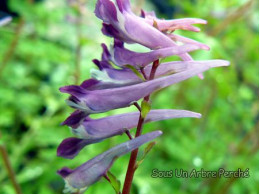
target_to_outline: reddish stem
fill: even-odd
[[[133,179],[135,171],[137,155],[138,155],[138,149],[132,151],[130,158],[126,175],[125,180],[123,191],[122,193],[125,194],[129,194],[131,189]],[[143,126],[145,118],[141,117],[141,111],[140,114],[137,129],[135,136],[136,137],[140,136],[142,133]],[[156,71],[159,65],[159,60],[155,60],[157,61],[154,61],[152,69],[150,75],[149,80],[153,80],[155,76]],[[145,101],[149,101],[150,99],[150,94],[144,98]]]
[[[127,129],[126,134],[130,140],[133,139],[133,138],[129,130],[128,131]]]
[[[139,69],[141,70],[141,72],[143,75],[145,79],[146,81],[147,79],[147,77],[145,72],[144,71],[144,67],[143,67]]]

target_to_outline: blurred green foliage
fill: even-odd
[[[225,59],[231,62],[231,67],[213,69],[205,73],[205,79],[193,78],[160,91],[153,95],[153,108],[171,108],[192,110],[203,114],[202,119],[179,119],[153,123],[145,126],[145,132],[158,129],[163,130],[164,135],[159,138],[157,143],[136,172],[132,192],[137,193],[258,193],[259,169],[258,140],[258,72],[259,16],[257,0],[221,0],[217,1],[205,0],[181,1],[169,0],[161,2],[168,7],[174,8],[171,13],[174,18],[196,17],[208,20],[208,25],[202,28],[202,33],[182,32],[177,32],[205,43],[211,46],[211,52],[199,51],[193,53],[194,59]],[[56,149],[59,143],[65,138],[71,136],[69,129],[59,125],[72,111],[63,101],[68,97],[58,92],[58,87],[75,83],[78,78],[81,82],[89,77],[89,70],[94,67],[91,60],[100,57],[102,51],[100,46],[101,42],[111,43],[111,39],[104,37],[100,31],[101,23],[93,14],[95,1],[86,0],[86,5],[79,9],[63,0],[47,0],[38,2],[31,0],[9,0],[9,7],[20,15],[11,24],[0,28],[0,132],[1,136],[0,143],[6,147],[13,168],[23,193],[61,193],[64,185],[63,180],[56,174],[56,170],[64,166],[73,168],[111,147],[128,139],[125,135],[112,138],[100,143],[86,147],[74,160],[66,160],[56,156]],[[189,178],[151,178],[152,169],[166,170],[179,169],[190,170],[194,168],[214,171],[222,167],[228,170],[233,170],[250,168],[250,177],[237,179]],[[129,158],[129,154],[117,160],[110,171],[123,183],[124,178]],[[0,193],[15,193],[2,161],[0,159]],[[85,193],[114,193],[113,188],[104,179],[89,188]],[[136,110],[131,107],[93,116],[97,117]],[[146,10],[156,9],[156,1],[146,1],[144,5]],[[140,10],[143,1],[132,1],[135,10]],[[164,17],[170,16],[160,7],[158,15]]]

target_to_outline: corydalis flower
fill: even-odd
[[[182,81],[199,74],[211,68],[211,65],[204,65],[204,66],[188,68],[188,69],[178,73],[168,76],[163,77],[137,84],[124,87],[90,91],[85,89],[81,86],[67,86],[60,88],[60,91],[64,93],[69,93],[71,96],[67,102],[72,107],[79,110],[78,115],[86,115],[96,113],[100,113],[108,111],[114,109],[126,107],[131,105],[135,102],[157,90],[164,88],[171,85]],[[78,120],[77,123],[83,119],[77,116],[75,120],[75,112],[64,122],[66,123]],[[226,66],[230,63],[226,61],[220,61],[223,62],[217,65],[215,63],[213,67],[222,66]]]
[[[171,33],[179,29],[183,30],[187,30],[197,32],[201,31],[198,27],[194,27],[193,24],[207,24],[207,21],[202,19],[192,18],[178,19],[168,20],[164,20],[157,18],[154,12],[146,12],[142,10],[142,16],[148,24],[152,25],[156,25],[157,29],[161,31],[170,38],[175,41],[187,44],[193,44],[198,46],[203,49],[208,50],[210,49],[209,46],[194,40],[178,35]]]
[[[92,185],[105,175],[116,159],[117,158],[129,152],[130,152],[144,144],[154,139],[163,133],[160,131],[153,131],[155,132],[148,133],[126,142],[114,147],[99,155],[88,161],[74,170],[72,170],[66,167],[57,172],[64,178],[65,182],[65,192],[73,193],[78,192],[84,192],[88,186]]]
[[[131,51],[121,46],[115,45],[115,46],[112,52],[113,53],[112,58],[112,60],[116,65],[120,67],[128,65],[131,65],[137,68],[144,67],[156,60],[160,58],[164,58],[169,56],[178,55],[179,55],[196,50],[201,49],[199,46],[191,44],[186,44],[186,45],[170,47],[159,49],[144,53],[142,53]]]
[[[126,54],[121,54],[121,57],[112,57],[108,49],[105,44],[102,44],[103,49],[102,60],[100,61],[96,59],[93,61],[99,69],[91,69],[91,75],[92,79],[87,80],[82,83],[84,89],[90,90],[94,90],[120,87],[139,83],[144,81],[144,79],[137,75],[131,70],[129,68],[121,67],[117,64],[115,58],[119,60]],[[206,61],[178,61],[163,63],[158,67],[155,74],[155,78],[171,74],[180,72],[192,67],[208,65],[212,67],[222,64],[227,62],[220,60],[210,60]],[[142,64],[147,59],[139,58],[141,59],[137,62],[136,56],[130,55],[125,55],[128,57],[121,59],[127,63],[127,58],[131,65],[136,64]],[[145,75],[149,75],[152,68],[152,63],[143,68]],[[113,61],[115,65],[120,67],[121,69],[114,68],[110,65],[110,61]],[[138,54],[144,58],[146,54],[136,53],[138,56]],[[149,59],[154,58],[147,55]],[[137,69],[141,75],[141,71]],[[115,56],[115,52],[113,55]]]
[[[102,30],[105,35],[110,36],[127,43],[138,43],[142,45],[151,49],[157,49],[177,46],[175,42],[165,34],[161,32],[153,26],[152,26],[143,18],[137,16],[131,11],[130,4],[129,0],[116,0],[116,3],[109,0],[98,0],[96,6],[95,13],[97,17],[104,21]],[[188,53],[179,56],[184,60],[193,60]]]
[[[92,119],[88,117],[76,128],[71,131],[80,138],[68,138],[63,141],[58,148],[57,155],[62,157],[71,159],[75,157],[80,151],[83,148],[87,145],[99,142],[103,140],[117,135],[121,135],[127,131],[137,126],[138,120],[140,113],[138,112],[116,115],[98,119]],[[183,110],[151,110],[145,119],[144,123],[152,122],[157,121],[175,118],[180,118],[189,117],[200,118],[201,114]]]

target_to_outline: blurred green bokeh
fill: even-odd
[[[202,27],[202,33],[185,32],[181,31],[176,32],[198,40],[211,46],[211,51],[198,51],[193,53],[194,59],[223,59],[231,61],[231,67],[213,69],[205,73],[205,79],[201,80],[195,77],[153,94],[153,108],[168,108],[192,110],[203,114],[202,119],[177,119],[149,124],[145,126],[145,132],[158,129],[163,130],[164,135],[159,138],[156,145],[135,174],[132,193],[259,193],[259,158],[258,151],[259,143],[258,108],[258,67],[259,23],[258,0],[250,0],[191,0],[181,1],[173,0],[155,1],[132,1],[133,9],[139,12],[142,6],[147,10],[156,10],[158,16],[166,18],[175,18],[196,17],[208,20],[208,25]],[[59,125],[72,111],[65,103],[66,95],[59,93],[58,87],[89,79],[89,72],[94,66],[91,60],[95,58],[99,59],[102,51],[100,44],[104,42],[110,44],[112,40],[102,35],[101,30],[101,21],[96,18],[93,13],[95,1],[85,0],[86,5],[82,6],[80,11],[68,1],[62,0],[47,0],[43,1],[23,0],[9,0],[9,8],[20,15],[11,24],[0,28],[0,137],[0,144],[6,147],[10,160],[23,193],[61,193],[64,186],[63,180],[56,174],[56,170],[64,166],[73,168],[109,148],[127,140],[125,135],[112,138],[100,143],[86,147],[74,160],[66,160],[56,156],[56,148],[63,139],[72,136],[68,128]],[[232,171],[249,168],[250,178],[230,178],[226,179],[202,178],[152,178],[151,173],[154,168],[161,170],[185,169],[183,170],[201,169],[215,171],[221,168]],[[129,158],[129,154],[118,159],[110,170],[123,183]],[[0,163],[0,193],[15,193],[1,158]],[[103,179],[89,188],[85,193],[115,193],[108,182]],[[95,116],[99,117],[136,110],[131,107],[124,109],[116,110]]]

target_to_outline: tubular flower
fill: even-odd
[[[130,140],[112,148],[97,156],[75,169],[63,168],[57,172],[64,178],[67,192],[82,192],[89,186],[96,182],[102,177],[106,177],[106,173],[112,165],[116,158],[138,148],[143,144],[152,140],[162,134],[160,130],[141,135],[142,125],[145,123],[176,118],[183,118],[187,117],[200,118],[201,114],[184,110],[173,110],[169,109],[151,110],[151,102],[147,100],[150,95],[156,91],[180,82],[202,73],[212,68],[224,66],[228,66],[230,62],[223,60],[216,60],[194,61],[188,53],[198,49],[209,50],[207,45],[173,33],[178,29],[199,32],[199,28],[192,26],[195,24],[206,24],[205,20],[193,18],[169,20],[158,19],[154,12],[148,12],[142,11],[141,17],[135,15],[131,10],[129,0],[97,0],[95,11],[96,16],[103,21],[102,33],[114,39],[114,44],[110,49],[104,44],[102,44],[103,52],[100,59],[94,59],[93,62],[98,69],[91,69],[91,77],[83,82],[79,85],[72,85],[61,87],[60,91],[70,95],[66,103],[75,110],[62,124],[70,127],[72,132],[77,137],[71,137],[63,140],[59,146],[57,151],[57,155],[64,158],[72,159],[77,156],[82,149],[87,146],[119,135],[126,134]],[[112,110],[126,107],[134,105],[138,108],[139,112],[126,113],[97,119],[92,119],[91,114],[103,113]],[[150,49],[150,51],[143,53],[129,50],[124,45],[128,43],[137,43]],[[183,60],[164,63],[160,63],[160,60],[173,55],[179,56]],[[137,126],[136,137],[132,138],[130,130]],[[136,102],[144,98],[141,106]],[[134,165],[130,171],[135,168],[135,162],[128,165]],[[177,45],[176,41],[183,44]]]
[[[131,113],[123,114],[97,119],[92,119],[88,117],[76,128],[72,130],[73,134],[81,138],[68,138],[63,141],[58,148],[57,155],[62,157],[71,159],[75,157],[80,151],[83,148],[87,145],[99,142],[103,140],[117,135],[121,135],[127,131],[137,126],[137,122],[140,114],[139,112],[135,112]],[[200,118],[201,114],[183,110],[152,110],[147,116],[144,122],[145,123],[163,120],[174,118],[180,118],[189,117]],[[120,123],[117,122],[119,119]]]
[[[145,53],[140,53],[131,51],[122,47],[115,46],[113,53],[113,60],[117,66],[122,66],[131,65],[136,67],[137,68],[144,67],[151,63],[157,59],[175,55],[179,55],[184,53],[189,52],[200,49],[200,47],[196,45],[190,44],[186,44],[186,45],[170,47],[155,50]]]
[[[173,47],[178,46],[173,40],[153,26],[148,23],[144,18],[137,16],[131,11],[130,4],[129,0],[116,0],[116,3],[109,0],[98,0],[95,11],[96,16],[103,21],[103,27],[102,32],[106,35],[120,40],[127,43],[138,43],[144,46],[154,50],[169,47]],[[192,60],[189,54],[186,53],[179,56],[184,60]]]
[[[96,59],[93,61],[99,69],[92,69],[91,72],[92,79],[83,82],[84,88],[89,90],[102,89],[120,87],[139,83],[144,81],[139,77],[132,71],[129,69],[124,67],[120,67],[116,62],[116,60],[113,61],[115,65],[116,65],[122,69],[117,69],[111,66],[109,61],[112,61],[112,56],[107,48],[105,44],[102,44],[103,50],[103,56],[108,56],[106,58],[102,57],[102,60],[100,61]],[[171,74],[180,72],[191,67],[208,65],[211,67],[221,66],[221,65],[225,66],[228,62],[221,60],[207,60],[203,61],[178,61],[163,63],[159,66],[155,74],[155,78]],[[146,75],[150,74],[152,68],[152,64],[148,64],[143,70]],[[128,62],[131,57],[135,58],[132,56],[128,57]],[[125,57],[122,61],[127,61]],[[129,62],[133,65],[132,61]],[[139,69],[137,70],[141,73]],[[133,60],[136,61],[136,59]]]
[[[157,29],[164,33],[165,34],[170,38],[176,42],[179,42],[187,44],[193,44],[199,46],[201,49],[208,50],[210,49],[209,46],[191,39],[178,35],[170,33],[173,32],[179,29],[183,30],[187,30],[196,32],[200,32],[200,30],[198,27],[194,27],[193,24],[207,24],[207,21],[206,21],[202,19],[192,18],[178,19],[170,20],[166,20],[158,19],[156,16],[155,12],[145,12],[143,9],[141,12],[141,16],[144,18],[147,23],[153,26],[156,25]]]
[[[93,184],[98,181],[101,177],[105,176],[108,170],[112,165],[115,160],[119,157],[129,152],[154,139],[163,133],[160,131],[153,131],[153,132],[145,134],[136,138],[126,142],[114,147],[99,155],[88,161],[77,168],[73,170],[69,169],[70,168],[65,167],[58,171],[58,174],[64,178],[66,186],[64,191],[71,193],[80,192],[84,192],[88,186]]]
[[[203,66],[195,67],[191,67],[181,72],[168,76],[163,77],[148,81],[133,85],[123,87],[106,89],[100,90],[96,90],[90,91],[85,89],[81,86],[77,86],[73,85],[60,88],[60,91],[64,93],[69,93],[72,97],[67,101],[70,106],[83,112],[87,115],[89,114],[100,113],[119,108],[127,107],[131,105],[135,102],[155,91],[166,87],[171,85],[182,81],[199,74],[211,68],[208,64]],[[225,63],[219,65],[215,65],[212,67],[222,66],[226,66],[230,64],[226,61],[222,61]]]

